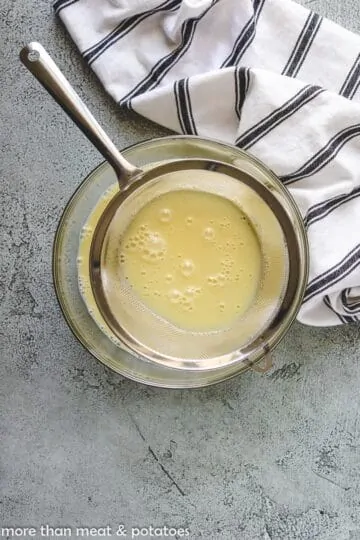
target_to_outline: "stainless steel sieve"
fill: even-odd
[[[21,51],[20,56],[24,64],[62,107],[112,166],[118,178],[119,190],[101,216],[94,232],[89,262],[89,269],[94,297],[107,325],[127,348],[149,361],[180,370],[219,370],[237,363],[253,364],[263,357],[281,338],[299,309],[307,278],[307,246],[301,218],[289,194],[273,174],[254,176],[236,166],[210,159],[176,159],[157,165],[148,170],[139,169],[125,159],[102,129],[41,45],[37,43],[31,43]],[[207,333],[183,331],[154,313],[143,304],[121,274],[113,256],[118,241],[137,212],[151,200],[169,191],[193,189],[219,195],[226,198],[241,208],[255,228],[260,242],[264,264],[263,273],[257,296],[251,308],[229,328]]]

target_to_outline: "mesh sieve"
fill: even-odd
[[[264,347],[269,330],[276,319],[291,302],[297,286],[290,278],[292,266],[298,264],[297,251],[288,248],[296,245],[291,220],[281,203],[272,191],[271,185],[258,180],[234,167],[223,163],[205,160],[184,160],[165,167],[163,175],[161,168],[157,168],[154,177],[147,175],[145,182],[136,182],[113,199],[100,219],[93,237],[90,260],[90,275],[94,297],[105,320],[113,332],[133,351],[150,360],[181,369],[214,369],[238,360],[257,347]],[[150,309],[139,296],[125,277],[119,257],[119,247],[125,232],[134,218],[145,205],[169,191],[195,190],[220,196],[232,202],[245,214],[256,232],[261,249],[262,261],[261,277],[254,301],[246,313],[236,319],[229,327],[207,332],[195,332],[178,327]]]

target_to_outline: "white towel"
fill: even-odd
[[[303,323],[320,326],[360,321],[360,37],[289,0],[113,0],[56,0],[54,7],[86,60],[115,100],[142,115],[177,132],[211,137],[231,143],[252,153],[273,169],[292,193],[303,215],[310,243],[310,278],[298,319]]]

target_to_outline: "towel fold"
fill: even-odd
[[[306,324],[326,326],[360,321],[360,37],[289,0],[134,0],[55,0],[54,6],[84,58],[96,73],[106,89],[119,104],[177,132],[216,138],[249,151],[274,170],[291,192],[300,208],[306,226],[310,248],[310,275],[304,301],[297,319]]]

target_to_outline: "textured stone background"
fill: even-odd
[[[48,0],[2,0],[0,8],[1,64],[1,141],[0,316],[1,355],[0,374],[1,430],[0,476],[1,485],[0,512],[2,525],[103,525],[107,524],[189,526],[192,538],[258,540],[297,539],[360,540],[360,519],[359,326],[318,330],[296,325],[276,353],[276,367],[264,377],[250,373],[219,386],[197,391],[170,391],[147,388],[121,378],[98,363],[78,344],[63,320],[54,295],[51,274],[51,247],[57,223],[65,204],[81,180],[99,161],[99,155],[19,63],[18,51],[25,42],[36,39],[45,44],[120,147],[165,132],[139,118],[120,112],[79,58],[76,49],[53,15]],[[312,8],[353,30],[360,31],[360,0],[309,0]]]

